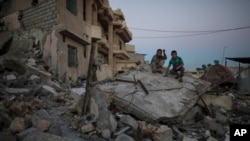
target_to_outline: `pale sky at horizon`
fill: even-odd
[[[133,28],[158,30],[161,31],[190,31],[219,30],[250,26],[250,0],[125,0],[109,0],[111,6],[113,10],[120,8],[124,15],[128,26],[133,35],[133,39],[128,43],[135,45],[137,53],[147,54],[145,59],[150,61],[155,52],[158,48],[165,49],[167,53],[168,58],[165,64],[166,66],[171,58],[170,54],[171,50],[177,50],[179,56],[183,58],[186,70],[194,70],[204,64],[213,64],[214,60],[222,61],[224,48],[225,48],[224,57],[250,57],[250,28],[203,35],[172,38],[165,38],[171,36],[176,36],[189,34],[191,33],[151,32],[153,31],[137,30]],[[237,65],[239,64],[229,60],[228,65]],[[156,38],[136,38],[138,37],[158,37]]]

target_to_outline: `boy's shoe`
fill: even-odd
[[[160,70],[155,71],[161,74],[164,73]]]
[[[175,79],[178,79],[179,77],[179,75],[176,75]]]
[[[182,77],[180,77],[179,82],[183,82]]]

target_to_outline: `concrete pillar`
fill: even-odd
[[[108,39],[109,49],[108,60],[109,64],[111,67],[113,74],[114,72],[114,68],[113,70],[114,66],[113,53],[113,27],[112,23],[109,23],[108,28]]]

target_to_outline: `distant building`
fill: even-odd
[[[231,58],[227,57],[226,60],[226,61],[229,60],[234,61],[239,63],[238,69],[234,67],[233,68],[231,67],[227,67],[232,71],[237,82],[239,86],[241,92],[245,94],[250,94],[250,57],[237,57]],[[244,67],[241,67],[242,62],[244,64],[248,64],[248,67],[242,68]]]

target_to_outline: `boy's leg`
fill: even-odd
[[[153,61],[151,64],[151,66],[152,72],[155,73],[156,71],[156,65]]]
[[[170,74],[175,75],[176,75],[175,79],[178,79],[179,77],[179,76],[176,69],[174,68],[170,70]]]
[[[182,67],[179,69],[180,73],[180,77],[179,81],[182,82],[183,82],[182,78],[184,74],[184,67]]]

